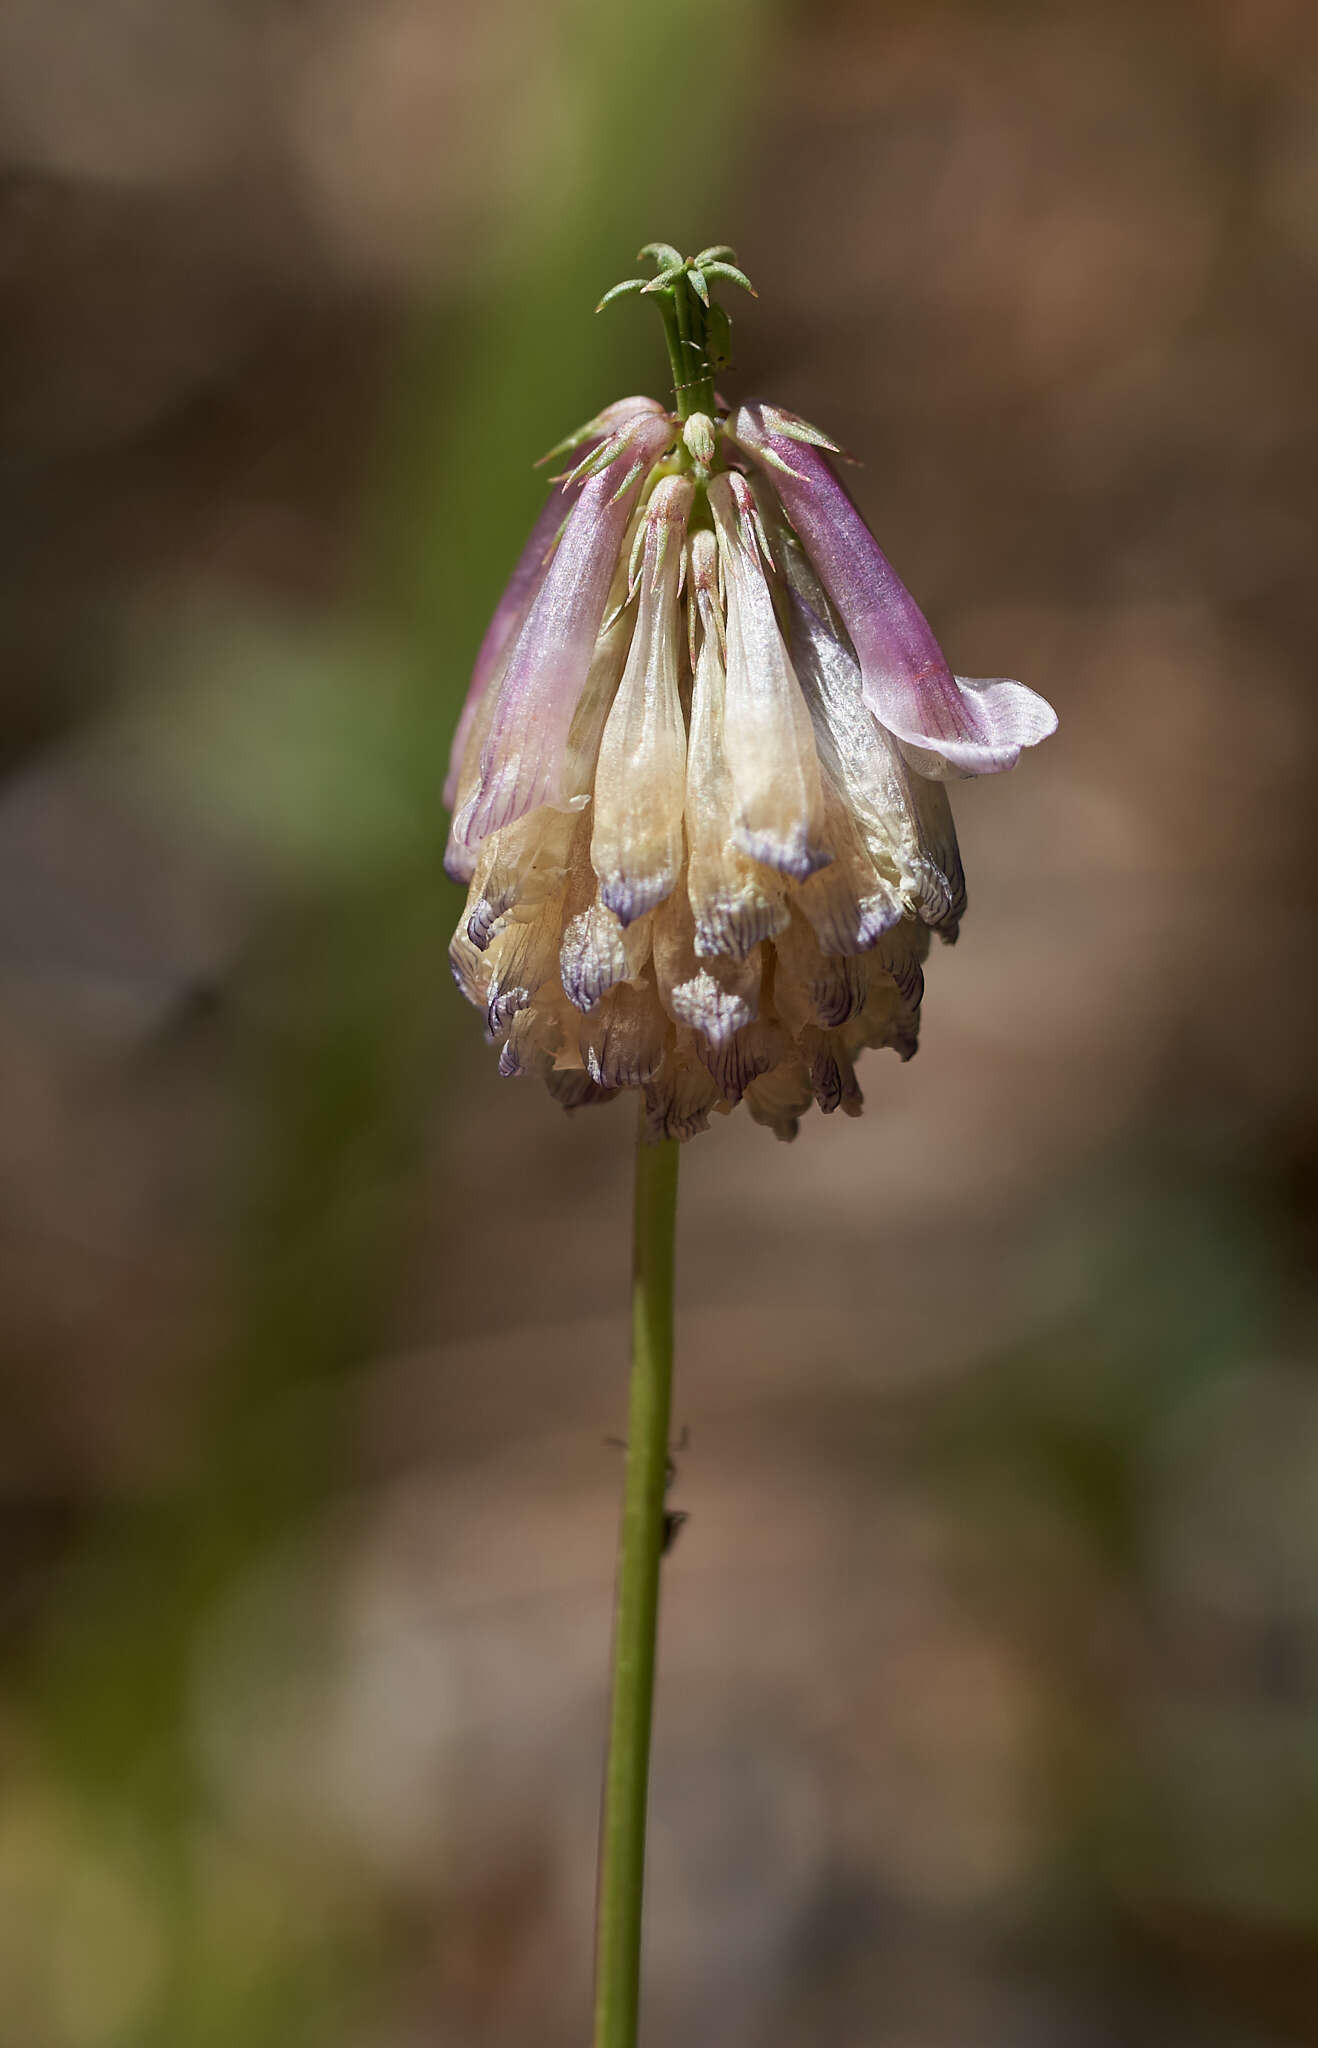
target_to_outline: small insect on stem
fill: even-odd
[[[661,1554],[666,1556],[671,1551],[681,1529],[690,1519],[689,1511],[665,1508],[663,1512],[663,1530]],[[670,1449],[666,1464],[665,1494],[671,1488],[677,1477],[676,1455],[686,1451],[689,1444],[689,1429],[685,1424],[676,1442]],[[604,1439],[605,1446],[625,1452],[628,1447],[626,1439],[615,1436],[609,1436]]]

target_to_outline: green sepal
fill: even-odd
[[[694,266],[704,269],[709,263],[719,260],[735,261],[736,251],[729,245],[712,245],[699,252],[693,260]]]
[[[622,296],[643,290],[648,282],[642,278],[633,278],[621,282],[609,289],[601,299],[595,309],[597,313],[605,308],[608,304]]]
[[[781,413],[776,408],[764,407],[765,425],[772,423],[771,430],[786,438],[839,455],[843,453],[838,444],[821,430],[794,416]]]
[[[704,306],[708,309],[711,303],[706,279],[700,267],[693,263],[688,269],[687,274],[693,290]]]
[[[801,482],[809,481],[801,473],[793,469],[789,463],[775,450],[766,447],[755,450],[755,460]]]
[[[685,273],[685,265],[661,270],[655,277],[644,284],[642,288],[644,294],[656,294],[663,291],[671,290],[676,280]]]
[[[600,417],[596,416],[563,438],[536,460],[534,467],[540,468],[562,455],[569,453],[597,434],[600,426]]]
[[[700,265],[706,276],[724,278],[742,288],[752,297],[758,296],[748,277],[733,264],[720,260],[711,260]]]
[[[684,266],[685,260],[679,250],[669,244],[655,242],[643,246],[638,252],[638,261],[650,257],[665,270],[681,270]]]

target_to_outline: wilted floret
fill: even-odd
[[[828,459],[835,446],[797,418],[763,405],[683,421],[640,397],[615,404],[583,431],[584,457],[547,502],[483,642],[456,736],[446,797],[454,811],[446,865],[470,890],[450,958],[461,991],[484,1012],[503,1075],[537,1073],[569,1109],[639,1088],[652,1135],[687,1138],[744,1098],[756,1120],[791,1138],[807,1105],[860,1113],[855,1058],[868,1046],[915,1052],[930,933],[954,940],[966,893],[944,780],[1002,771],[1056,726],[1050,706],[1018,682],[953,677],[919,609],[874,541]]]

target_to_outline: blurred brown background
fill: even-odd
[[[0,16],[0,392],[5,510],[0,908],[4,1354],[0,2035],[15,2048],[489,2048],[583,2042],[618,1467],[631,1122],[624,1106],[567,1120],[532,1083],[501,1083],[444,965],[458,898],[440,874],[442,759],[476,640],[538,499],[530,458],[622,390],[664,388],[659,325],[632,306],[590,311],[648,237],[735,243],[762,296],[738,311],[735,393],[764,392],[820,421],[861,458],[860,501],[962,670],[1023,676],[1058,704],[1061,734],[1010,777],[956,789],[972,905],[961,945],[932,961],[920,1058],[868,1057],[862,1122],[810,1120],[789,1149],[739,1115],[687,1150],[680,1243],[678,1504],[692,1515],[667,1568],[650,1883],[647,2041],[769,2048],[1247,2048],[1318,2040],[1318,1107],[1314,1079],[1314,543],[1318,493],[1318,16],[1299,0],[826,7],[442,0],[10,0]]]

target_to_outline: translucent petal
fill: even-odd
[[[799,1127],[799,1118],[813,1100],[813,1089],[807,1065],[798,1057],[794,1057],[750,1084],[746,1092],[746,1100],[751,1116],[756,1122],[769,1127],[780,1140],[790,1141],[796,1137]]]
[[[903,917],[903,904],[897,881],[889,880],[876,864],[830,777],[824,776],[828,838],[834,854],[833,862],[813,875],[793,893],[792,903],[810,923],[824,954],[855,955],[869,951]]]
[[[734,798],[734,837],[744,853],[800,881],[830,858],[824,839],[823,799],[811,722],[779,627],[754,528],[754,504],[743,478],[724,474],[712,480],[708,495],[718,534],[727,605],[727,658],[724,712],[724,745]]]
[[[467,741],[485,691],[495,674],[510,637],[522,621],[546,571],[553,543],[577,496],[579,485],[556,485],[537,518],[512,575],[496,607],[477,654],[469,686],[453,738],[448,772],[443,791],[443,803],[451,810],[454,806]]]
[[[662,901],[676,885],[684,856],[683,813],[686,764],[686,731],[679,690],[680,637],[677,596],[687,518],[694,488],[682,479],[670,478],[658,485],[647,509],[638,617],[623,675],[605,725],[596,768],[591,859],[599,880],[601,899],[626,926]]]
[[[669,1016],[677,1023],[686,1026],[708,1045],[718,1046],[755,1020],[758,1013],[761,965],[759,948],[743,959],[701,958],[696,954],[694,921],[686,889],[678,887],[654,915],[654,965],[660,999]]]
[[[801,1033],[800,1046],[807,1062],[814,1099],[824,1114],[830,1114],[841,1108],[847,1116],[857,1117],[862,1113],[863,1097],[856,1079],[852,1058],[839,1033],[808,1027]]]
[[[639,984],[622,983],[607,991],[590,1015],[578,1019],[578,1041],[585,1068],[595,1082],[605,1088],[640,1087],[657,1073],[671,1038],[671,1027],[660,1005],[652,977],[648,974]]]
[[[588,844],[583,844],[569,881],[560,956],[560,974],[567,999],[581,1011],[591,1010],[609,988],[640,975],[651,953],[652,917],[643,917],[624,927],[614,912],[600,900],[597,878],[589,859]]]
[[[965,907],[965,883],[946,790],[912,771],[864,701],[859,666],[808,560],[767,489],[760,500],[775,555],[789,592],[790,642],[797,674],[813,721],[826,796],[831,782],[839,789],[880,876],[898,880],[908,904],[950,938]]]
[[[819,449],[791,436],[758,405],[742,406],[729,425],[733,439],[753,460],[767,465],[767,474],[849,634],[861,666],[865,699],[876,717],[896,737],[935,756],[945,768],[970,774],[996,773],[1014,766],[1022,749],[1048,736],[1056,727],[1056,716],[1042,697],[1009,679],[969,684],[954,678],[921,611],[886,559],[827,458]]]
[[[668,420],[639,414],[620,432],[623,445],[607,466],[584,482],[544,577],[512,645],[481,755],[479,785],[454,820],[454,838],[467,848],[541,804],[561,802],[565,751],[572,721],[590,666],[636,491],[644,474],[673,435]]]
[[[464,920],[449,945],[449,961],[455,983],[467,1001],[482,1011],[487,1008],[491,970],[490,963],[481,950],[474,946],[467,934]]]
[[[574,838],[579,835],[579,815],[544,807],[489,836],[479,847],[468,899],[467,930],[474,944],[484,950],[510,915],[531,916],[547,897],[562,891]]]
[[[618,1090],[599,1086],[583,1068],[553,1068],[544,1077],[550,1093],[564,1109],[569,1111],[613,1100]]]
[[[677,1042],[670,1048],[655,1076],[643,1087],[647,1136],[654,1142],[672,1137],[684,1141],[707,1128],[709,1114],[719,1104],[718,1089],[697,1057],[687,1035],[679,1034]]]
[[[928,952],[929,936],[924,927],[913,918],[909,918],[885,934],[873,952],[873,964],[891,978],[905,1007],[912,1012],[918,1011],[924,992],[923,961]]]
[[[824,954],[808,922],[795,909],[790,924],[775,942],[776,961],[772,999],[777,1013],[795,1037],[809,1024],[836,1029],[859,1012],[865,1001],[871,979],[870,956],[840,956]]]
[[[717,1045],[697,1041],[697,1052],[723,1098],[732,1106],[741,1101],[751,1083],[792,1056],[791,1042],[779,1023],[767,1017],[762,1016]]]
[[[500,1050],[498,1071],[501,1078],[513,1078],[528,1074],[547,1075],[552,1069],[553,1056],[561,1046],[569,1028],[561,999],[557,1003],[543,987],[532,1003],[514,1014]]]
[[[741,851],[733,837],[733,791],[723,743],[725,671],[717,633],[706,630],[697,661],[693,683],[686,788],[686,827],[689,851],[687,891],[694,918],[694,946],[702,958],[744,959],[758,943],[782,928],[788,919],[784,881]]]
[[[496,1037],[506,1030],[515,1014],[529,1005],[544,985],[557,982],[558,946],[561,923],[561,898],[551,897],[527,921],[508,920],[494,937],[485,955],[490,970],[487,997],[487,1027]]]

